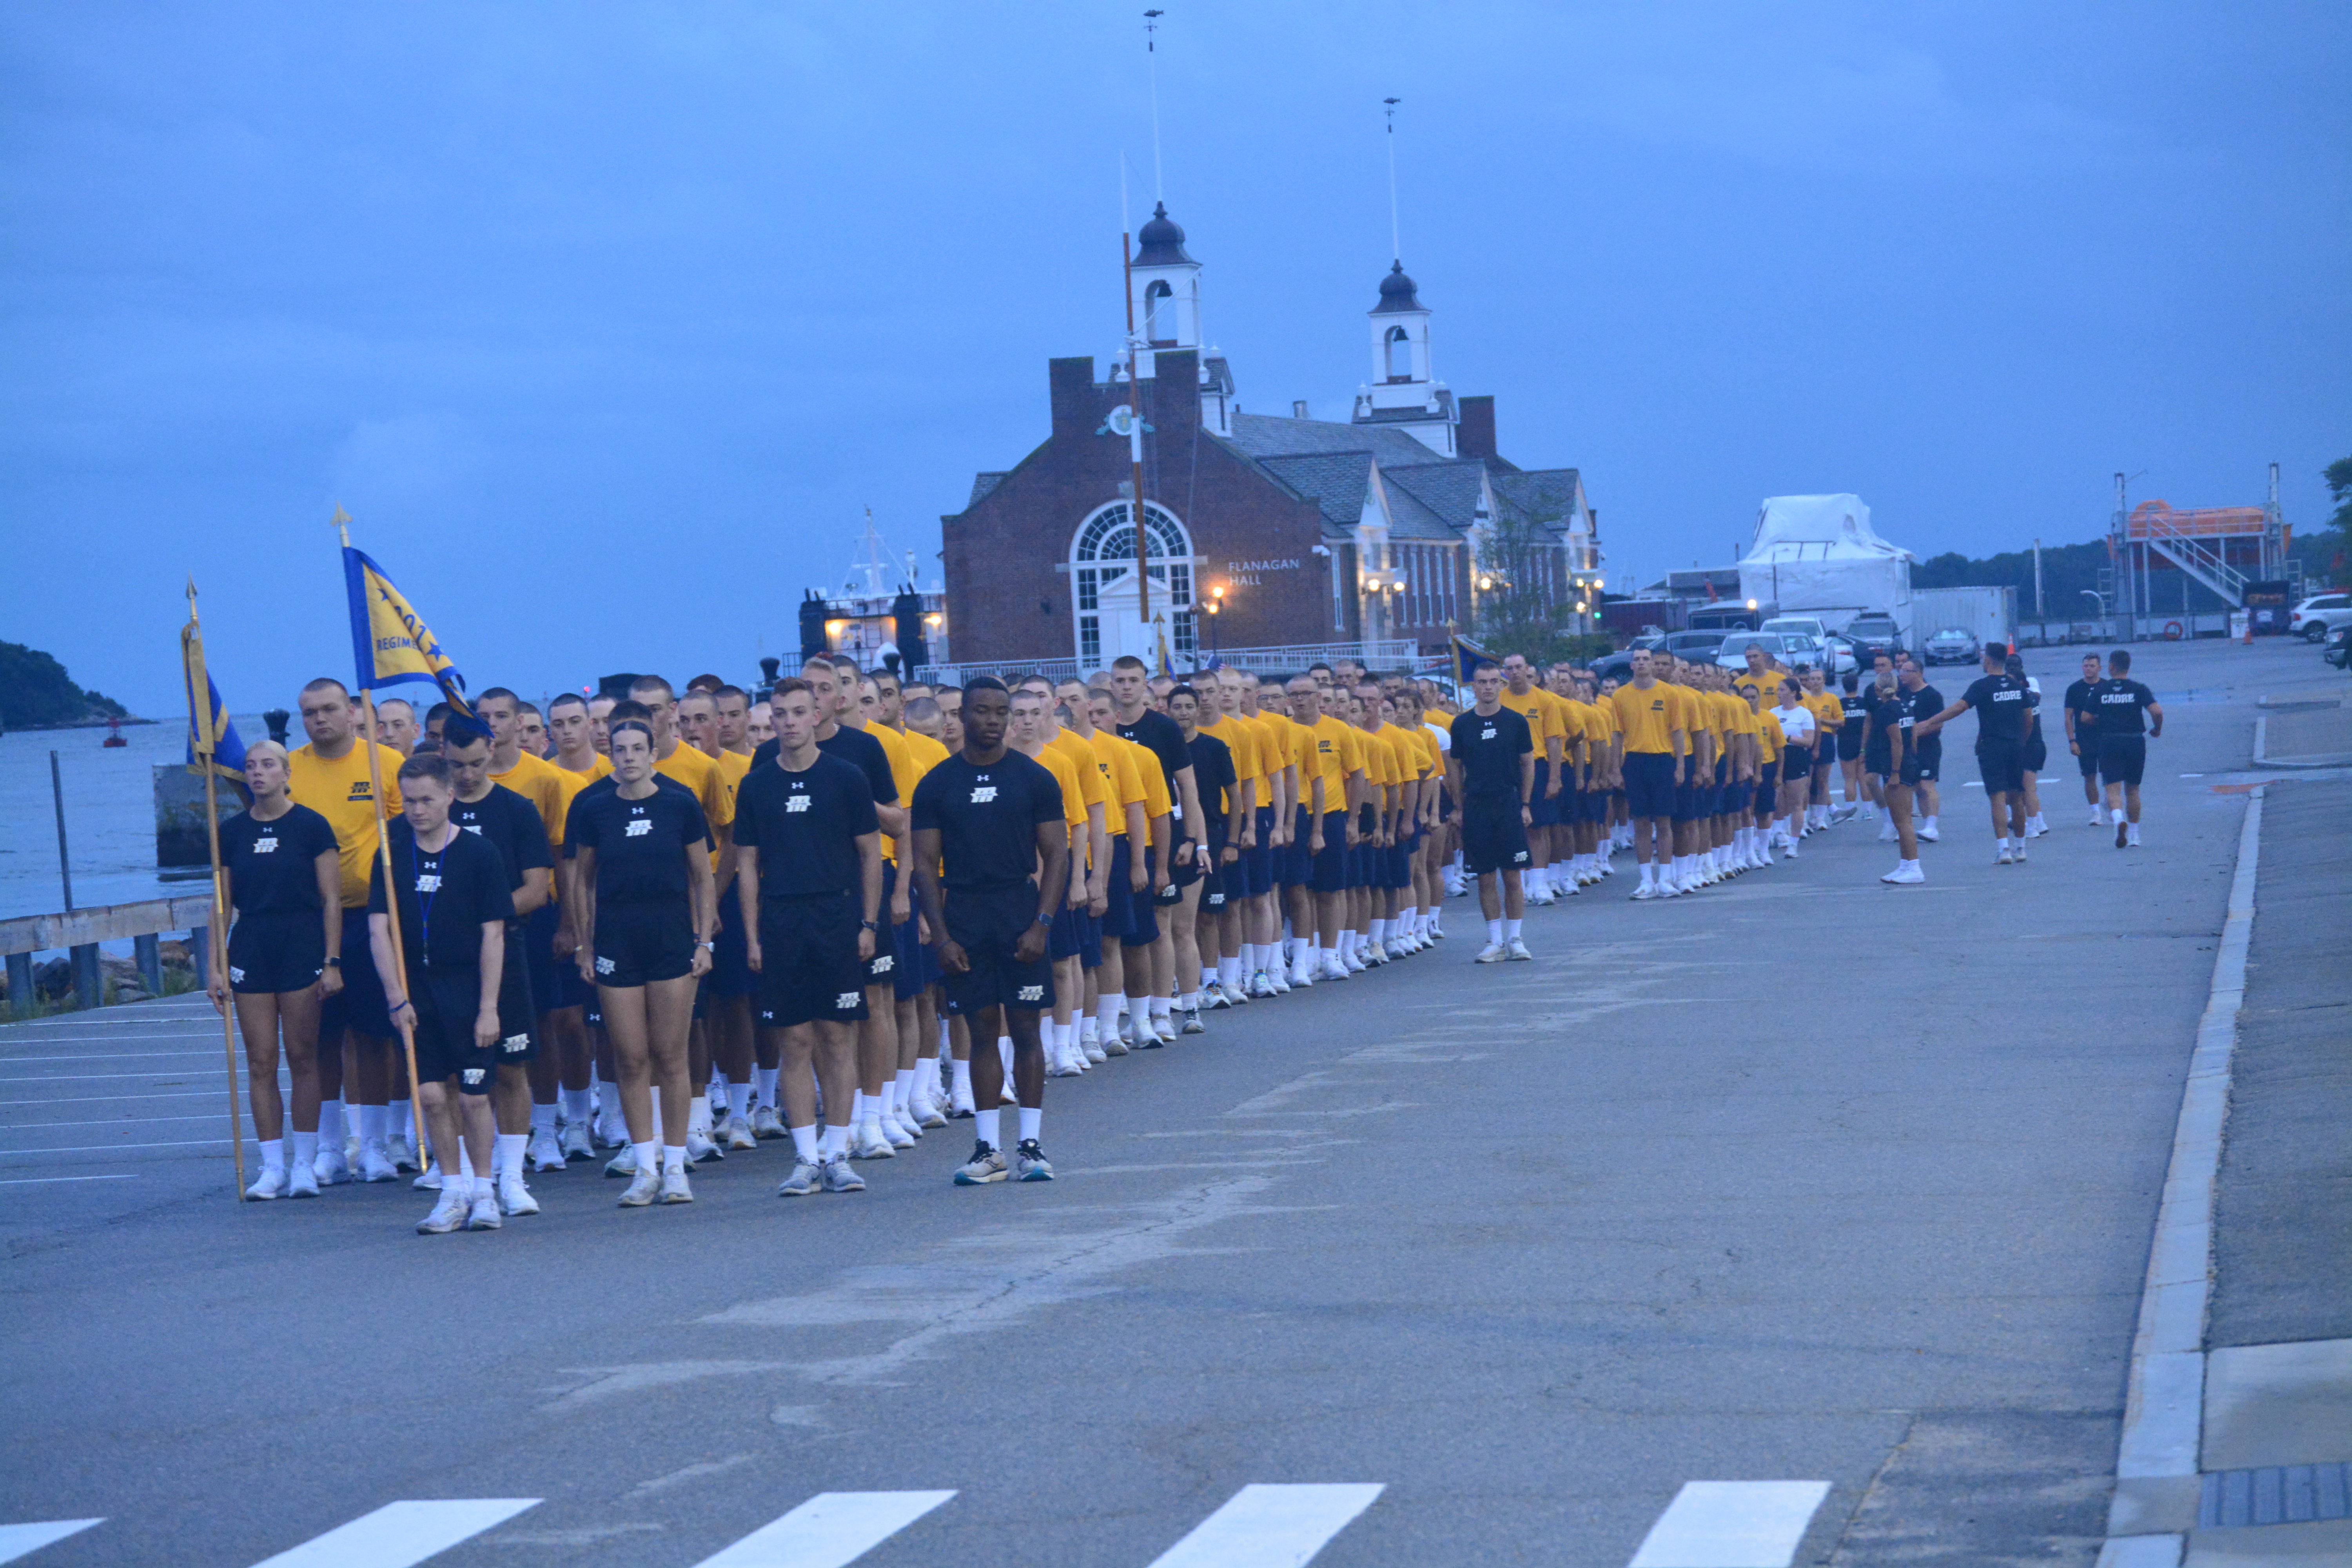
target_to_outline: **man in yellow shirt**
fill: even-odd
[[[1544,907],[1557,901],[1548,873],[1552,858],[1552,833],[1559,818],[1559,798],[1566,776],[1568,742],[1559,700],[1538,685],[1532,664],[1521,654],[1506,655],[1502,667],[1506,686],[1500,701],[1525,720],[1537,748],[1535,795],[1529,805],[1532,821],[1528,830],[1529,861],[1523,879],[1525,902]]]
[[[1148,873],[1141,850],[1151,839],[1137,748],[1108,730],[1097,727],[1090,689],[1074,678],[1055,688],[1061,738],[1083,745],[1092,757],[1102,783],[1107,852],[1102,864],[1103,910],[1096,921],[1097,962],[1087,976],[1087,1021],[1081,1025],[1081,1043],[1091,1061],[1129,1052],[1118,1028],[1119,1007],[1125,993],[1124,947],[1134,932],[1134,902],[1148,890]]]
[[[1341,688],[1316,680],[1311,675],[1294,679],[1289,688],[1295,711],[1309,715],[1307,728],[1315,752],[1322,810],[1311,843],[1315,968],[1309,973],[1314,980],[1344,980],[1362,965],[1347,964],[1343,956],[1349,922],[1350,854],[1359,837],[1358,813],[1364,800],[1365,773],[1362,746],[1342,715],[1347,696]]]
[[[1128,930],[1121,942],[1121,965],[1127,1011],[1125,1043],[1134,1048],[1158,1048],[1175,1035],[1170,1016],[1173,1005],[1173,939],[1160,912],[1174,890],[1169,858],[1174,832],[1173,798],[1168,787],[1166,772],[1151,750],[1117,734],[1118,705],[1108,687],[1088,688],[1088,716],[1095,731],[1121,747],[1141,790],[1145,837],[1139,847],[1144,864],[1142,882],[1131,884]],[[1137,849],[1130,849],[1130,877]]]
[[[1237,863],[1240,874],[1233,880],[1243,890],[1238,905],[1240,954],[1237,962],[1245,997],[1270,997],[1278,994],[1280,913],[1275,865],[1291,825],[1291,803],[1296,792],[1296,769],[1290,750],[1287,721],[1278,715],[1260,711],[1262,682],[1248,673],[1227,667],[1218,675],[1218,704],[1227,719],[1250,735],[1258,769],[1248,839]]]
[[[1614,875],[1609,860],[1628,830],[1624,825],[1622,770],[1622,749],[1613,708],[1589,670],[1578,674],[1577,685],[1580,700],[1585,705],[1597,752],[1592,763],[1591,799],[1588,805],[1594,850],[1590,865],[1601,878]]]
[[[1766,711],[1777,705],[1778,688],[1790,676],[1776,665],[1759,642],[1748,642],[1742,650],[1747,668],[1733,677],[1733,688],[1744,700],[1752,697],[1758,699],[1758,711]]]
[[[1780,722],[1763,702],[1760,685],[1744,687],[1753,722],[1756,770],[1748,798],[1750,821],[1741,825],[1738,852],[1750,868],[1765,868],[1772,864],[1770,833],[1782,763],[1783,732]]]
[[[1098,770],[1074,759],[1067,750],[1048,743],[1054,725],[1050,684],[1033,677],[1012,689],[1007,745],[1049,770],[1060,789],[1068,851],[1066,890],[1049,927],[1046,957],[1055,975],[1049,1017],[1041,1021],[1046,1069],[1050,1077],[1076,1076],[1085,1071],[1089,1062],[1077,1045],[1076,1011],[1083,989],[1084,920],[1092,901],[1088,856],[1097,833],[1102,833],[1104,794]]]
[[[1435,731],[1426,723],[1419,682],[1402,681],[1392,702],[1391,717],[1416,750],[1419,789],[1413,822],[1411,853],[1414,905],[1409,911],[1407,938],[1419,948],[1426,948],[1444,935],[1439,928],[1444,882],[1440,865],[1444,847],[1439,810],[1444,775],[1444,752],[1437,742]]]
[[[1818,666],[1808,666],[1799,678],[1804,693],[1800,701],[1814,716],[1818,735],[1834,737],[1844,724],[1843,697],[1826,689],[1823,673]],[[1808,798],[1807,816],[1811,828],[1824,831],[1831,824],[1830,782],[1834,763],[1834,746],[1817,745]]]
[[[1678,788],[1676,776],[1687,753],[1688,741],[1682,707],[1670,686],[1656,678],[1657,655],[1637,647],[1632,657],[1633,681],[1612,691],[1611,700],[1623,747],[1622,773],[1641,880],[1632,897],[1639,901],[1678,895],[1673,876],[1673,831]]]
[[[1240,672],[1229,669],[1202,675],[1194,681],[1199,731],[1225,745],[1237,779],[1234,786],[1242,802],[1239,834],[1224,846],[1234,856],[1232,863],[1216,868],[1218,907],[1198,923],[1203,968],[1202,996],[1210,1011],[1245,1004],[1250,999],[1245,952],[1254,898],[1250,865],[1259,836],[1259,804],[1268,798],[1264,738],[1256,725],[1240,717]]]
[[[379,976],[371,962],[367,905],[376,865],[383,816],[402,810],[395,775],[404,757],[380,743],[373,752],[384,805],[381,813],[371,784],[369,754],[359,741],[361,715],[341,681],[322,677],[303,687],[297,704],[309,742],[289,754],[289,796],[325,817],[337,837],[343,911],[341,988],[322,1004],[319,1037],[321,1117],[314,1174],[321,1186],[360,1178],[371,1182],[394,1180],[406,1142],[406,1123],[393,1124],[394,1033]],[[346,1150],[345,1079],[349,1078],[353,1115],[349,1135],[357,1139],[356,1172]],[[410,1100],[404,1087],[397,1101],[404,1111]]]

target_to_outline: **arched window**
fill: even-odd
[[[1412,348],[1409,335],[1402,326],[1391,326],[1385,335],[1386,374],[1389,382],[1407,382],[1412,379]]]
[[[1102,644],[1099,613],[1102,590],[1133,572],[1137,543],[1129,503],[1123,500],[1102,507],[1087,518],[1074,536],[1071,556],[1078,656],[1083,663],[1100,659]],[[1188,533],[1177,518],[1155,502],[1144,506],[1146,565],[1153,583],[1153,614],[1168,613],[1172,654],[1192,655],[1196,646],[1192,550]]]
[[[1174,293],[1166,280],[1155,280],[1147,288],[1144,303],[1146,339],[1156,345],[1174,344],[1180,338],[1180,325]]]

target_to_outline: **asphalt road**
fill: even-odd
[[[1801,859],[1686,900],[1630,904],[1631,873],[1528,923],[1536,963],[1475,968],[1471,905],[1450,904],[1451,942],[1398,967],[1213,1018],[1213,1033],[1049,1088],[1045,1137],[1061,1181],[954,1190],[961,1125],[880,1166],[861,1196],[780,1202],[778,1145],[698,1172],[692,1207],[622,1212],[592,1166],[534,1180],[546,1213],[491,1235],[415,1237],[422,1196],[390,1184],[240,1207],[229,1194],[217,1025],[183,1000],[0,1031],[0,1233],[6,1240],[0,1522],[103,1519],[28,1559],[39,1568],[100,1563],[255,1564],[404,1500],[540,1500],[450,1525],[438,1563],[689,1568],[822,1493],[931,1491],[861,1531],[855,1506],[827,1503],[775,1531],[845,1542],[828,1557],[742,1549],[730,1562],[826,1563],[878,1536],[864,1563],[1150,1564],[1216,1513],[1191,1563],[1321,1564],[1626,1564],[1687,1481],[1826,1483],[1712,1496],[1763,1538],[1780,1509],[1798,1562],[2089,1563],[2097,1549],[2151,1225],[2231,869],[2257,693],[2310,672],[2305,648],[2143,649],[2172,719],[2150,768],[2147,848],[2126,853],[2084,826],[2073,780],[2053,775],[2030,865],[1996,868],[1961,726],[1926,888],[1881,887],[1892,856],[1860,825],[1807,841]],[[424,1542],[371,1556],[348,1535],[290,1562],[422,1562],[436,1521],[415,1510],[373,1518],[361,1533]],[[1653,1545],[1651,1563],[1778,1560]],[[2073,668],[2057,650],[2032,660],[2053,692]],[[1381,1490],[1244,1493],[1305,1483]]]

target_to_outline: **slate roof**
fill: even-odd
[[[968,500],[966,510],[977,503],[994,489],[1008,475],[1008,471],[982,472],[976,474],[971,492]]]

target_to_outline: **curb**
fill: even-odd
[[[2117,1458],[2116,1484],[2097,1568],[2176,1568],[2199,1512],[2204,1330],[2210,1287],[2213,1198],[2228,1109],[2230,1077],[2253,917],[2264,784],[2251,790],[2206,1009],[2198,1027],[2157,1223],[2131,1359],[2126,1405]]]
[[[2252,766],[2259,769],[2284,770],[2334,768],[2352,764],[2352,752],[2289,759],[2273,759],[2268,755],[2267,734],[2268,712],[2258,712],[2253,738]],[[2332,705],[2317,703],[2307,704],[2296,703],[2290,706],[2295,709]],[[2263,698],[2257,707],[2267,708],[2271,706],[2267,698]],[[2289,705],[2282,703],[2280,710],[2288,710]]]

